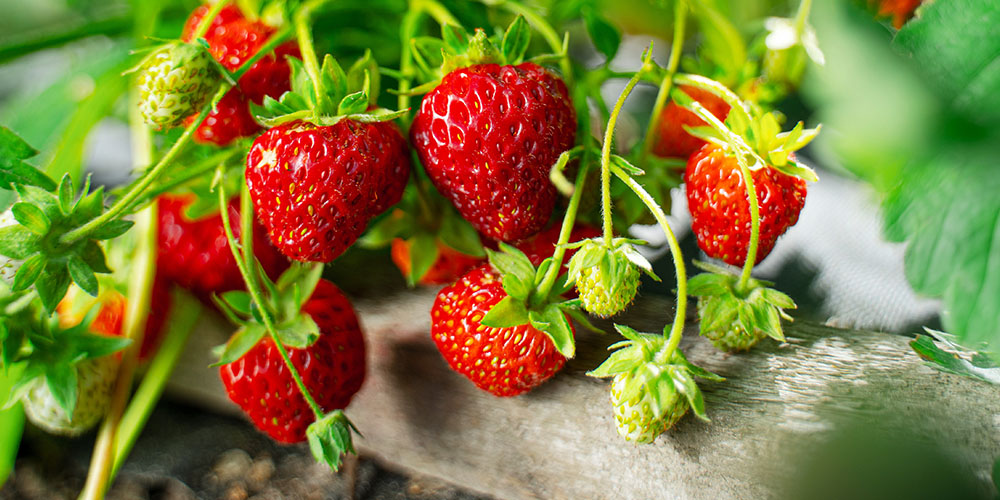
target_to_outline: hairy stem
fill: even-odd
[[[535,300],[542,301],[549,295],[562,269],[562,263],[566,250],[566,246],[569,242],[581,200],[587,174],[589,170],[589,161],[581,160],[574,186],[574,191],[570,198],[562,223],[556,246],[552,258],[553,260],[541,283],[536,289]]]
[[[685,0],[677,0],[675,3],[673,36],[670,55],[668,61],[667,72],[660,85],[642,147],[640,159],[645,160],[648,156],[653,146],[661,117],[662,111],[666,104],[683,49],[687,12],[687,5]]]
[[[684,260],[678,241],[662,209],[650,195],[633,179],[625,172],[616,166],[611,168],[616,176],[620,179],[639,197],[652,213],[661,227],[667,239],[674,262],[677,284],[677,300],[674,320],[671,326],[667,343],[655,358],[658,363],[664,363],[669,360],[680,341],[683,334],[687,304],[687,281]]]
[[[292,362],[285,347],[280,341],[269,309],[266,303],[258,280],[252,270],[247,267],[247,259],[243,254],[233,233],[228,211],[228,201],[226,197],[224,186],[220,185],[218,189],[219,195],[219,202],[224,230],[230,247],[251,298],[258,307],[265,327],[303,397],[312,410],[317,420],[324,416],[322,408],[318,405],[305,385],[297,369]],[[241,218],[253,218],[252,211],[242,211]],[[218,175],[225,173],[220,169]]]
[[[601,175],[603,234],[606,246],[610,248],[613,237],[612,212],[610,186],[611,172],[610,158],[613,138],[618,117],[628,96],[639,81],[646,66],[637,71],[627,83],[611,112],[605,132],[601,155]]]
[[[741,154],[737,154],[737,162],[745,182],[751,218],[751,232],[749,245],[747,251],[746,258],[736,290],[741,293],[745,290],[751,276],[752,270],[756,262],[756,257],[758,249],[760,228],[760,221],[758,199],[753,178],[752,173],[748,167],[745,157]]]
[[[326,0],[312,0],[301,6],[295,16],[294,24],[301,54],[306,71],[312,81],[314,96],[314,102],[321,103],[324,95],[322,83],[320,66],[315,51],[310,20],[313,9]],[[316,109],[314,117],[318,119],[322,109]]]

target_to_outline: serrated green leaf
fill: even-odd
[[[508,27],[505,32],[501,44],[501,50],[504,60],[507,64],[518,64],[522,60],[530,42],[531,32],[531,28],[523,16],[518,15]]]
[[[47,262],[45,256],[37,253],[23,262],[15,275],[11,288],[12,291],[16,292],[24,290],[34,284],[40,276]]]
[[[11,211],[15,219],[22,225],[36,234],[43,235],[47,233],[51,226],[51,221],[42,210],[35,206],[28,203],[20,202],[15,204],[11,207]]]
[[[606,61],[611,61],[617,53],[621,42],[621,35],[620,31],[597,12],[597,10],[592,8],[587,8],[583,10],[583,17],[587,32],[596,49],[606,57]]]
[[[527,309],[522,301],[509,296],[504,298],[492,307],[488,313],[483,317],[480,323],[487,327],[498,328],[504,328],[517,326],[526,324],[530,321]]]
[[[219,366],[231,363],[240,359],[255,346],[262,339],[267,335],[266,330],[263,325],[257,324],[252,324],[239,328],[232,336],[227,343],[219,361],[211,366]]]

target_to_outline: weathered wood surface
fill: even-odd
[[[578,333],[579,356],[551,381],[522,397],[499,399],[482,392],[448,368],[428,336],[433,291],[407,292],[379,302],[363,301],[357,303],[369,346],[369,376],[347,412],[365,435],[356,441],[362,451],[403,469],[440,477],[499,498],[634,499],[661,498],[771,498],[809,453],[844,426],[859,425],[878,435],[922,436],[943,443],[964,472],[977,476],[980,490],[989,493],[989,471],[1000,452],[1000,391],[991,385],[939,372],[924,365],[898,335],[844,330],[802,323],[787,326],[788,344],[768,342],[745,355],[720,354],[690,329],[682,345],[690,360],[728,378],[724,383],[702,383],[711,423],[704,423],[690,416],[652,445],[638,446],[623,441],[616,433],[607,394],[607,383],[584,376],[606,356],[605,346],[618,336]],[[208,346],[221,342],[227,329],[214,319],[201,326],[173,385],[174,393],[225,411],[233,411],[213,370],[208,370]],[[655,332],[672,313],[669,301],[647,297],[640,301],[626,320],[633,327]]]

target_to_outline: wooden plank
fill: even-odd
[[[361,451],[400,468],[445,479],[502,498],[717,498],[762,498],[775,496],[775,489],[817,447],[844,427],[860,424],[877,435],[916,435],[946,443],[961,469],[979,478],[978,489],[990,493],[989,472],[1000,448],[1000,399],[994,386],[932,370],[911,352],[904,337],[874,332],[851,331],[798,322],[787,327],[788,344],[768,342],[744,355],[719,354],[690,327],[682,345],[690,360],[728,378],[725,382],[703,384],[711,424],[689,416],[651,445],[638,446],[624,441],[616,433],[607,394],[607,382],[586,377],[585,372],[604,360],[606,345],[617,340],[616,335],[578,334],[578,354],[556,378],[524,396],[500,399],[480,391],[448,367],[429,338],[429,313],[435,293],[425,290],[397,295],[385,300],[357,302],[369,348],[369,376],[347,412],[365,435],[356,441]],[[204,357],[185,359],[173,382],[174,392],[228,412],[235,410],[221,391],[217,375],[201,369],[210,362],[206,347],[222,341],[219,324],[205,323],[188,353]],[[640,330],[657,331],[672,313],[670,302],[647,296],[631,310],[626,322]]]

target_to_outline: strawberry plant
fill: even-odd
[[[780,107],[825,60],[822,23],[816,31],[808,22],[813,3],[749,2],[775,16],[749,22],[719,1],[644,2],[671,43],[663,62],[647,47],[634,70],[613,69],[628,22],[609,16],[597,0],[551,2],[430,0],[174,2],[133,2],[122,19],[26,44],[0,45],[0,62],[100,32],[115,44],[105,60],[91,62],[95,86],[58,128],[40,118],[0,127],[0,360],[9,413],[0,413],[0,428],[19,429],[21,413],[47,432],[76,435],[100,423],[83,498],[102,498],[127,456],[184,347],[191,320],[205,303],[234,323],[229,341],[217,349],[219,373],[229,395],[257,428],[282,444],[307,442],[316,459],[336,469],[364,424],[347,418],[368,366],[363,329],[347,295],[321,276],[351,247],[382,248],[411,286],[444,285],[429,312],[431,338],[449,367],[492,396],[516,397],[552,379],[576,353],[576,338],[600,332],[588,317],[610,318],[622,339],[588,375],[610,379],[608,416],[624,439],[650,444],[690,412],[707,421],[710,414],[698,382],[724,379],[688,361],[679,345],[685,326],[697,319],[701,334],[722,351],[745,351],[769,337],[781,343],[796,302],[753,273],[798,220],[816,173],[795,155],[821,131],[789,120]],[[955,35],[964,10],[989,11],[987,0],[963,0],[916,7],[917,2],[858,2],[849,9],[892,21],[893,49],[922,64],[930,94],[942,95],[934,109],[890,111],[962,125],[962,138],[938,138],[950,154],[940,157],[933,148],[905,152],[891,129],[835,148],[855,171],[886,193],[886,231],[892,239],[909,241],[906,268],[916,290],[945,298],[944,323],[962,344],[996,353],[998,284],[992,227],[996,226],[996,176],[986,176],[995,147],[996,72],[987,72],[999,47],[971,48]],[[645,241],[627,236],[634,223],[655,224],[667,243],[675,277],[675,307],[660,332],[640,332],[625,323],[644,280],[657,280]],[[82,171],[85,139],[105,116],[128,122],[134,179],[115,188],[100,186]],[[706,259],[691,276],[669,213],[678,186],[683,186],[695,239]],[[639,86],[656,96],[639,112],[626,105]],[[829,118],[843,130],[853,130],[850,113],[838,107]],[[855,93],[868,92],[851,78],[824,75]],[[602,92],[612,80],[626,84],[613,102]],[[946,236],[969,242],[969,248],[943,248]],[[940,358],[927,340],[914,344],[928,357]],[[936,54],[938,40],[951,40],[949,57]],[[602,62],[584,64],[587,51]]]

